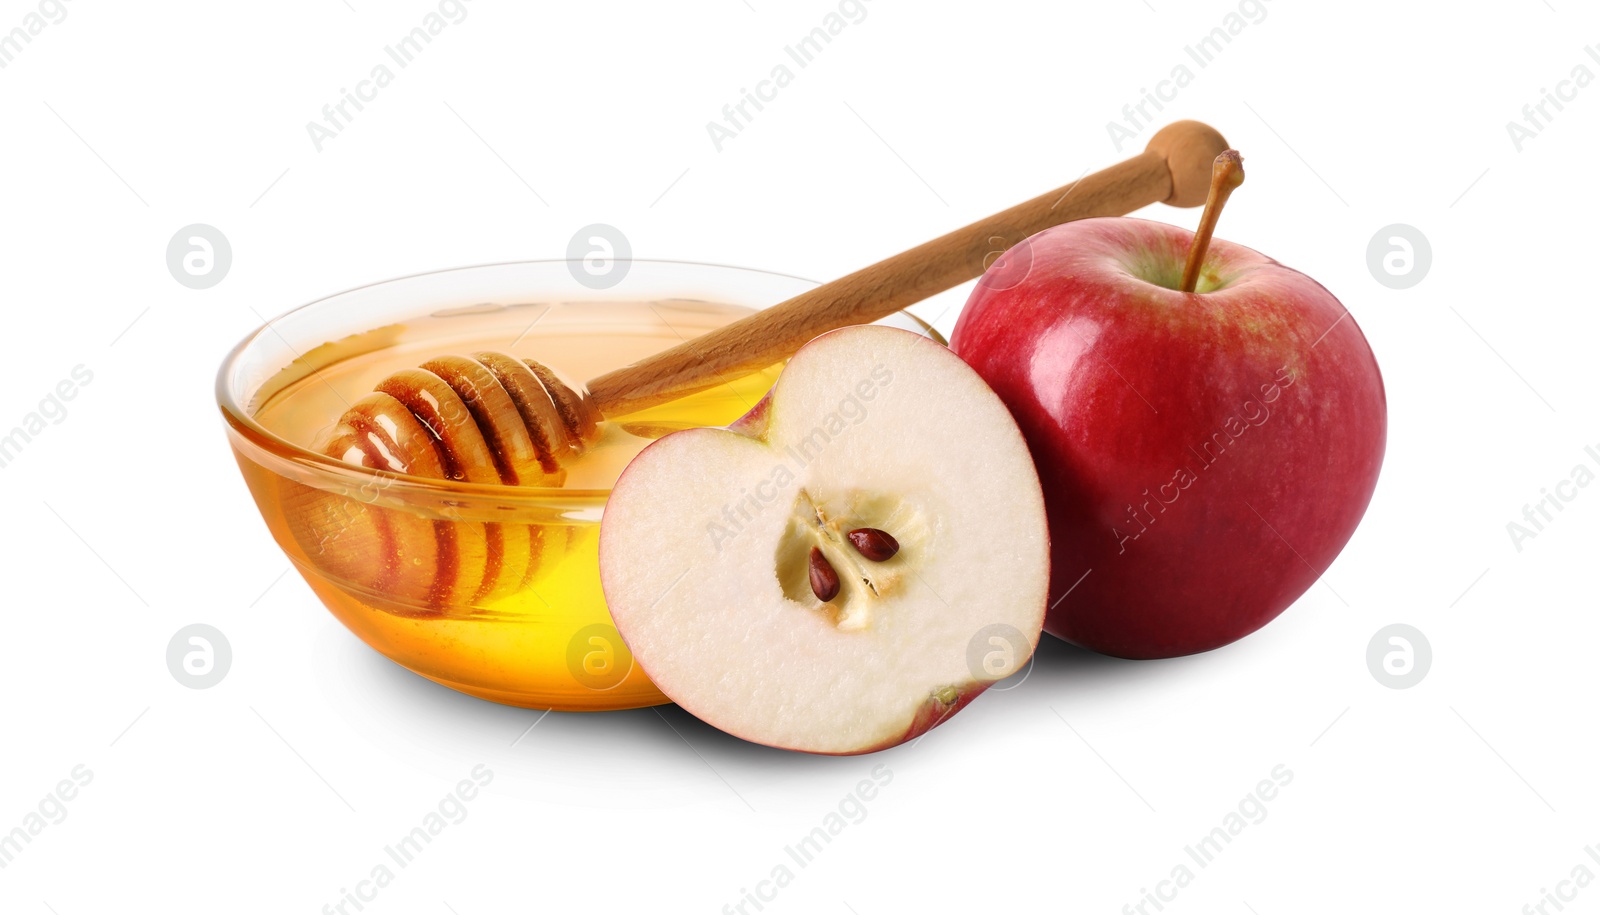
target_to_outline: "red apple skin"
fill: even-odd
[[[1215,239],[1209,249],[1197,294],[1176,291],[1193,233],[1161,222],[1098,217],[1070,223],[1037,234],[997,259],[973,292],[952,333],[952,346],[1006,402],[1028,441],[1043,485],[1052,543],[1051,608],[1044,629],[1070,642],[1109,655],[1139,659],[1182,656],[1226,645],[1266,625],[1316,582],[1348,541],[1372,497],[1386,446],[1386,402],[1380,371],[1365,338],[1339,301],[1319,283],[1248,248]]]
[[[955,688],[956,694],[953,702],[947,705],[936,697],[929,697],[918,709],[906,732],[897,738],[890,739],[861,751],[865,753],[876,752],[916,740],[936,727],[950,720],[969,703],[988,689],[993,683],[973,681]]]

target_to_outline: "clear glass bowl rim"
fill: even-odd
[[[355,466],[298,445],[275,434],[256,421],[234,395],[232,380],[242,358],[278,321],[354,293],[421,278],[495,268],[580,263],[567,257],[474,264],[404,275],[344,289],[303,304],[270,319],[242,339],[226,356],[216,375],[215,396],[226,423],[255,453],[249,455],[268,469],[318,489],[348,492],[370,490],[375,479],[381,480],[381,501],[453,509],[482,499],[501,510],[521,506],[570,510],[603,506],[611,490],[472,483],[413,476]],[[707,262],[667,259],[632,258],[630,264],[690,267],[758,274],[818,286],[818,281],[786,273]],[[904,310],[891,315],[914,323],[920,332],[944,344],[944,339],[930,324]]]

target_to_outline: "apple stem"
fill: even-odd
[[[1229,149],[1218,155],[1214,161],[1212,180],[1203,212],[1188,254],[1179,290],[1188,293],[1195,293],[1201,268],[1222,209],[1231,194],[1245,180],[1241,154],[1237,150]]]

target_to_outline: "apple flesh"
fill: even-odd
[[[1272,620],[1320,578],[1354,532],[1374,491],[1385,446],[1387,404],[1377,362],[1355,321],[1333,295],[1317,282],[1246,247],[1213,240],[1194,293],[1178,291],[1192,234],[1172,225],[1127,218],[1096,218],[1069,223],[1035,235],[998,258],[974,290],[952,334],[952,346],[1007,403],[1028,441],[1044,488],[1052,542],[1052,606],[1045,629],[1071,643],[1126,658],[1169,658],[1217,648],[1249,634]]]
[[[972,369],[938,343],[898,329],[860,325],[823,334],[795,353],[766,398],[730,429],[689,429],[664,436],[636,456],[617,481],[603,514],[599,548],[601,579],[612,618],[636,661],[666,695],[702,720],[752,742],[822,754],[856,754],[897,745],[943,722],[988,686],[1026,664],[1040,636],[1048,583],[1048,541],[1042,494],[1024,439],[1003,404]]]

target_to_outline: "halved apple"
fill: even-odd
[[[1021,668],[1037,644],[1046,607],[1049,545],[1040,484],[1026,445],[1005,406],[974,371],[942,345],[903,330],[860,325],[824,334],[797,351],[766,398],[729,429],[693,429],[670,433],[643,450],[621,475],[605,508],[599,546],[602,583],[613,620],[637,662],[666,695],[703,720],[748,741],[816,753],[853,754],[894,746],[943,722],[989,685]]]

